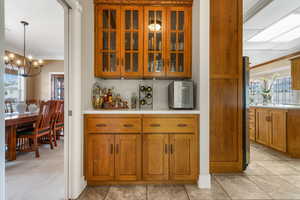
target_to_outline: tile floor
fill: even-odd
[[[238,199],[236,200],[248,199],[261,200],[268,199],[289,200],[300,199],[300,160],[292,159],[280,153],[257,144],[251,144],[251,164],[245,172],[237,174],[220,174],[212,176],[212,190],[202,189],[198,189],[196,185],[145,185],[123,186],[87,187],[86,189],[78,199],[79,200],[215,200]]]
[[[17,155],[17,160],[15,161],[6,162],[6,186],[7,200],[62,200],[64,196],[64,178],[63,171],[64,167],[63,160],[63,144],[62,139],[59,145],[53,150],[51,150],[49,145],[42,145],[40,148],[40,158],[35,158],[35,153],[22,153]]]

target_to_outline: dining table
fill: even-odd
[[[21,114],[19,113],[9,113],[5,114],[5,135],[7,147],[6,156],[6,160],[11,161],[16,160],[16,153],[17,137],[16,139],[17,132],[17,128],[23,125],[23,124],[34,123],[37,121],[38,117],[38,113],[32,113],[26,112]]]

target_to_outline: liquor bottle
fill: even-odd
[[[151,99],[152,98],[152,94],[151,93],[147,93],[146,98]]]
[[[141,101],[140,99],[140,104],[143,105],[147,104],[146,103],[146,102],[143,98]]]
[[[148,86],[150,87],[147,87],[146,91],[149,92],[153,91],[152,90],[152,87]]]

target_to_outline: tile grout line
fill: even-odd
[[[271,200],[274,198],[268,193],[268,192],[263,189],[263,187],[261,187],[251,179],[247,176],[245,177],[256,186],[262,191],[269,197],[270,197]],[[277,177],[279,177],[278,175]]]
[[[148,200],[148,184],[146,184],[146,200]]]
[[[213,178],[216,182],[225,193],[229,198],[231,200],[232,200],[232,198],[227,191],[223,186],[217,179],[217,178],[214,177],[214,175],[212,175],[212,180]]]
[[[111,185],[110,186],[109,184],[108,189],[103,199],[104,200],[107,198],[109,191],[110,191]]]
[[[184,183],[183,188],[184,186],[184,190],[188,198],[188,200],[191,200],[189,195],[187,191],[186,185]]]

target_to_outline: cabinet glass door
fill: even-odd
[[[190,63],[191,65],[190,58],[190,42],[191,38],[190,31],[190,21],[191,23],[190,13],[188,12],[189,8],[180,7],[176,8],[168,8],[168,36],[167,41],[168,53],[167,66],[168,64],[167,75],[169,76],[182,77],[186,77],[190,76],[190,68],[191,70]]]
[[[121,53],[122,54],[121,59],[121,76],[130,77],[143,77],[143,6],[122,6],[121,15],[122,26],[121,37],[122,44]]]
[[[96,27],[96,55],[96,69],[96,74],[103,77],[116,77],[120,76],[120,69],[119,65],[120,59],[120,36],[119,38],[120,30],[120,6],[102,6],[97,8],[97,21],[96,23],[98,27]]]
[[[165,9],[160,7],[145,7],[145,29],[144,34],[145,32],[144,49],[145,49],[144,56],[145,56],[144,61],[144,76],[157,77],[161,76],[165,76],[165,71],[164,60],[165,52],[164,54],[165,48],[165,35],[164,37],[165,31]]]

